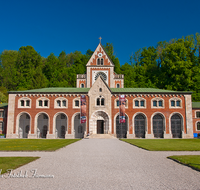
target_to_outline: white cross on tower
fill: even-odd
[[[101,44],[101,39],[103,38],[99,37],[100,42]]]

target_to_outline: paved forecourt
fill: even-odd
[[[174,155],[196,154],[200,156],[200,152],[163,152],[147,151],[118,140],[119,139],[84,139],[54,152],[0,152],[0,156],[40,156],[40,159],[19,168],[12,173],[18,174],[21,170],[21,176],[25,175],[25,178],[7,178],[7,175],[0,177],[0,189],[19,189],[23,190],[32,189],[90,189],[107,189],[155,189],[191,189],[199,189],[200,185],[200,173],[188,167],[179,164],[166,158],[167,156]],[[40,177],[49,177],[47,178],[38,178]]]

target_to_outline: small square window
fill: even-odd
[[[196,118],[200,118],[200,112],[196,112]]]
[[[156,107],[157,107],[157,101],[154,100],[153,102],[153,106]]]
[[[75,100],[75,106],[78,107],[79,107],[79,100]]]
[[[142,107],[144,107],[144,100],[140,101],[141,108]]]
[[[30,104],[30,100],[26,100],[26,106],[28,106],[29,108]]]
[[[117,107],[119,107],[119,100],[116,101]]]
[[[43,102],[41,101],[43,100],[39,100],[39,106],[43,107],[42,106]]]
[[[44,102],[44,106],[48,107],[48,100],[45,100]]]
[[[171,102],[171,106],[174,107],[175,107],[175,101],[172,100]]]
[[[66,100],[63,100],[62,103],[63,107],[66,107]]]
[[[176,101],[176,106],[179,107],[180,107],[180,101],[178,101],[180,100]]]
[[[161,100],[157,103],[159,103],[159,107],[163,107],[163,101]]]
[[[139,107],[139,101],[137,99],[135,102],[135,106],[138,107]]]
[[[21,100],[21,106],[24,106],[24,100]]]

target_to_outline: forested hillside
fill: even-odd
[[[115,55],[113,45],[109,43],[105,44],[105,49],[115,65],[115,72],[119,74],[124,74],[125,87],[147,87],[165,89],[183,91],[193,91],[193,101],[200,101],[200,34],[197,33],[195,36],[191,35],[180,39],[174,39],[169,42],[158,42],[156,46],[146,47],[140,49],[130,57],[130,62],[126,63],[121,66],[119,60]],[[33,89],[49,87],[76,87],[76,74],[82,74],[86,73],[86,65],[93,52],[90,49],[84,54],[78,51],[71,53],[67,53],[62,51],[58,57],[52,53],[46,58],[42,57],[32,46],[28,46],[19,48],[19,51],[7,50],[3,51],[0,56],[0,102],[7,102],[7,91]]]

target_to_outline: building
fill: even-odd
[[[22,91],[15,91],[9,92],[8,122],[7,133],[7,138],[82,138],[87,134],[109,134],[116,137],[133,138],[193,138],[193,131],[198,132],[200,125],[200,114],[194,120],[195,114],[200,113],[200,110],[192,110],[191,96],[192,92],[187,92],[166,90],[147,88],[124,88],[124,75],[114,73],[114,65],[106,53],[100,42],[95,51],[86,65],[87,69],[87,73],[77,75],[77,84],[76,88],[47,88]],[[126,104],[125,108],[126,116],[126,123],[119,124],[119,95],[126,95]],[[80,96],[85,94],[87,110],[86,116],[87,120],[85,124],[80,124]],[[196,107],[200,108],[200,105]]]

